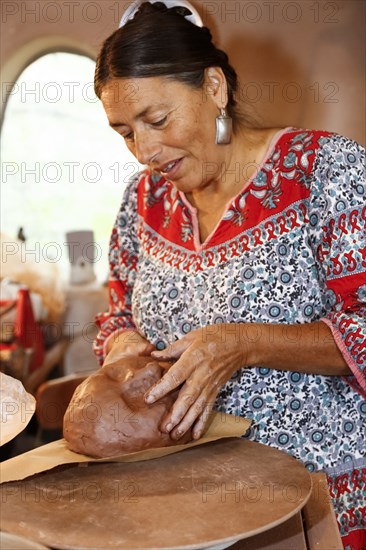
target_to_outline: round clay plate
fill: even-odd
[[[302,508],[310,496],[311,486],[310,475],[302,464],[283,452],[257,443],[241,439],[224,439],[153,460],[129,463],[92,463],[85,467],[75,465],[42,473],[22,481],[1,484],[2,500],[1,529],[33,539],[56,549],[78,550],[129,549],[181,549],[224,548],[237,541],[265,531],[287,520]]]

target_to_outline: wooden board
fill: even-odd
[[[284,453],[267,446],[241,439],[228,439],[189,449],[180,453],[149,461],[130,463],[95,463],[83,467],[73,466],[37,475],[19,482],[4,483],[1,487],[3,507],[1,517],[1,529],[30,538],[53,548],[70,550],[93,549],[197,549],[233,543],[265,531],[288,520],[304,506],[311,492],[311,476],[301,463]]]
[[[308,545],[310,550],[343,550],[343,545],[328,490],[327,478],[324,473],[320,472],[311,474],[313,488],[309,500],[303,510],[304,525],[307,535]]]
[[[244,539],[232,546],[228,550],[308,550],[304,533],[301,512],[298,512],[296,515],[285,522],[269,530],[249,538]]]

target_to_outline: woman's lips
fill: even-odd
[[[183,159],[184,158],[181,158],[170,162],[166,164],[159,170],[162,175],[167,179],[173,179],[174,177],[177,173],[182,163]]]

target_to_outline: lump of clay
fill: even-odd
[[[144,400],[144,393],[162,377],[163,370],[159,364],[146,357],[131,357],[115,364],[105,366],[85,380],[76,390],[65,414],[63,432],[69,448],[76,452],[99,458],[105,458],[155,447],[163,447],[188,442],[191,438],[190,432],[178,441],[172,440],[169,435],[160,431],[159,426],[166,413],[170,410],[177,396],[177,391],[173,392],[151,405],[147,405]]]

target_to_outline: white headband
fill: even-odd
[[[203,27],[203,23],[199,14],[195,8],[186,0],[135,0],[127,9],[124,13],[120,21],[119,28],[123,27],[127,22],[127,21],[132,19],[142,4],[148,1],[149,3],[153,4],[159,1],[163,3],[167,8],[176,7],[184,7],[188,9],[192,14],[185,16],[187,20],[199,27]]]

